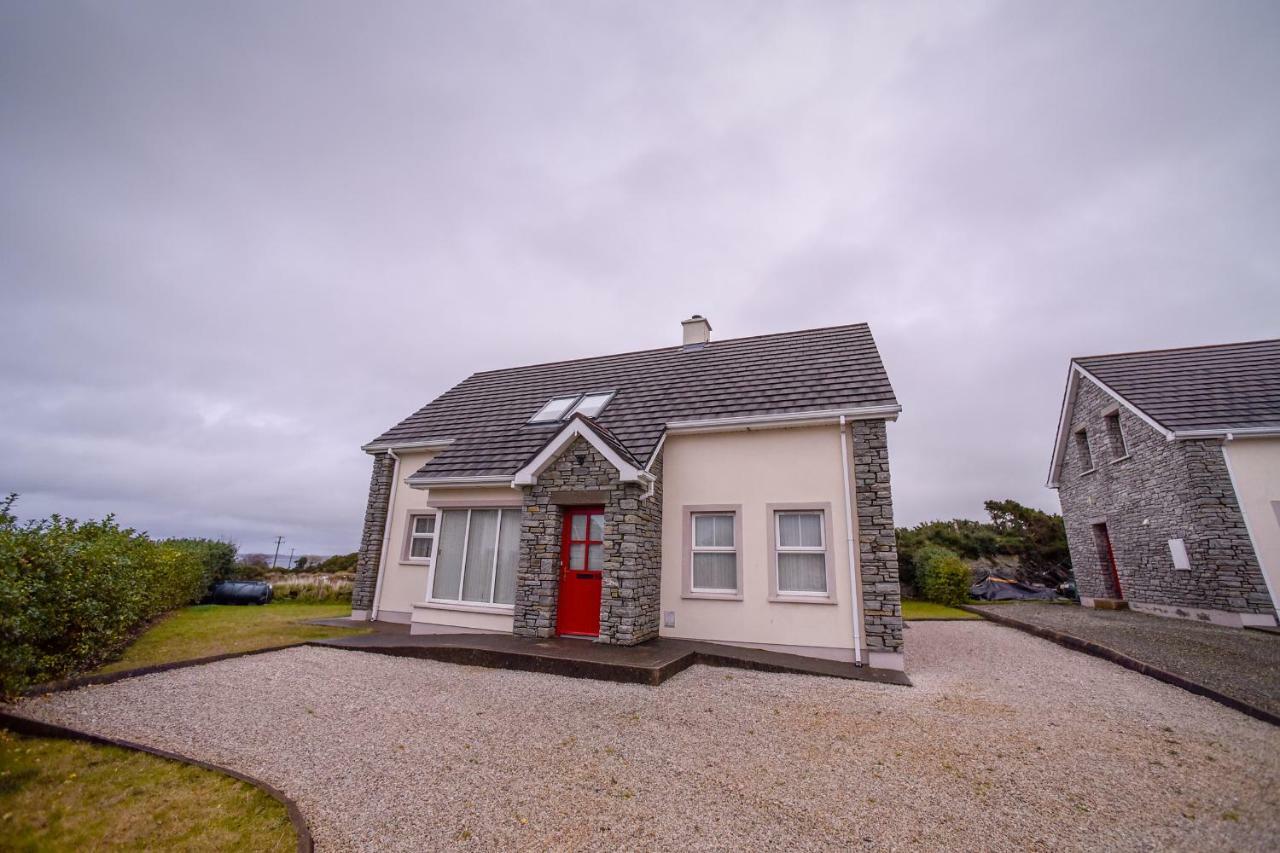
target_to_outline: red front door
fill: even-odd
[[[561,572],[557,613],[557,631],[560,635],[599,636],[603,551],[604,515],[602,508],[574,508],[565,510],[563,520]]]

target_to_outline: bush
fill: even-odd
[[[917,591],[925,600],[950,606],[956,606],[967,602],[972,581],[970,570],[960,557],[954,552],[936,545],[926,545],[915,553],[915,578]]]
[[[236,573],[238,549],[233,543],[208,539],[165,539],[162,544],[177,548],[199,559],[204,569],[205,588],[209,590],[214,584],[233,578]]]
[[[331,556],[317,565],[308,567],[313,571],[325,572],[329,573],[354,572],[357,564],[358,552],[353,552],[348,554]]]
[[[352,593],[353,584],[349,577],[316,575],[309,574],[302,576],[273,575],[271,578],[275,601],[292,601],[310,603],[320,603],[350,601]]]
[[[113,659],[147,622],[172,609],[199,600],[207,589],[206,563],[189,548],[169,543],[159,543],[134,530],[120,527],[112,517],[83,523],[56,515],[44,520],[19,524],[10,510],[17,495],[0,500],[0,695],[12,697],[31,683],[67,676]]]

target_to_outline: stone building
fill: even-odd
[[[1059,492],[1081,603],[1087,606],[1120,607],[1235,626],[1276,625],[1277,593],[1280,589],[1280,339],[1248,343],[1075,358],[1071,363],[1048,484]]]
[[[372,456],[372,473],[353,603],[354,617],[409,623],[414,633],[504,632],[530,638],[569,636],[631,646],[659,636],[728,643],[901,670],[903,639],[886,428],[900,410],[869,329],[863,324],[712,342],[705,318],[683,320],[680,346],[474,374],[362,448]]]

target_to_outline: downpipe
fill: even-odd
[[[864,665],[862,657],[862,634],[863,622],[857,565],[855,561],[855,538],[850,493],[850,480],[848,463],[848,435],[846,429],[846,416],[841,414],[839,422],[842,467],[843,495],[846,535],[847,557],[853,606],[853,623],[854,663],[857,668]]]

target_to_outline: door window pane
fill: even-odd
[[[585,569],[584,559],[586,546],[583,544],[571,544],[569,555],[569,568],[573,570],[581,570]]]
[[[580,541],[586,539],[587,523],[587,516],[582,514],[576,514],[571,517],[571,524],[570,539]]]
[[[604,517],[603,513],[597,513],[590,516],[590,539],[596,541],[603,541],[604,535]]]
[[[588,549],[588,558],[587,569],[594,571],[601,571],[603,567],[603,546],[599,544],[591,544]]]

